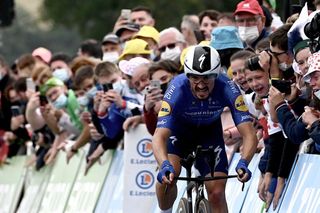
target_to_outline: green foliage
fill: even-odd
[[[50,49],[53,53],[58,52],[64,52],[72,56],[76,54],[77,50],[80,45],[81,39],[77,32],[76,32],[71,28],[67,28],[62,26],[53,28],[52,30],[48,29],[43,29],[39,28],[37,23],[24,11],[20,8],[16,8],[16,12],[17,16],[15,19],[13,24],[9,27],[0,29],[0,55],[4,56],[4,57],[10,65],[16,59],[23,54],[32,52],[32,50],[40,46]]]
[[[84,38],[94,38],[100,40],[104,35],[113,30],[113,26],[120,14],[121,9],[126,8],[133,8],[136,6],[141,5],[149,7],[153,12],[156,22],[156,29],[161,30],[170,26],[180,27],[180,23],[183,15],[188,14],[196,14],[205,9],[215,9],[221,11],[233,11],[238,1],[236,0],[226,0],[222,1],[214,0],[166,0],[151,1],[147,0],[136,0],[132,1],[118,0],[96,0],[92,1],[80,0],[58,0],[44,0],[43,17],[48,20],[53,20],[55,26],[75,27]]]

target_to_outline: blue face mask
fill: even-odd
[[[53,70],[55,71],[51,74],[55,77],[59,79],[64,82],[66,82],[70,79],[69,78],[68,70],[64,68],[60,68],[60,69]]]
[[[97,86],[93,86],[86,94],[86,95],[88,98],[89,99],[93,99],[96,94],[98,90],[96,87]]]
[[[60,94],[60,96],[52,103],[55,108],[60,109],[65,108],[67,104],[67,96],[63,93],[64,94]]]

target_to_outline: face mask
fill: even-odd
[[[84,95],[85,96],[78,97],[77,100],[79,104],[79,105],[84,107],[88,105],[89,101],[88,97]]]
[[[166,49],[162,54],[161,52],[161,59],[177,60],[180,56],[181,52],[180,48],[177,46],[175,48],[169,49],[167,46]]]
[[[0,82],[2,80],[3,76],[3,75],[0,71]]]
[[[255,26],[249,27],[245,27],[239,26],[238,31],[239,31],[239,35],[242,41],[243,41],[249,44],[256,40],[259,36],[259,32],[257,27]]]
[[[120,46],[121,50],[124,50],[125,44],[125,42],[121,43],[120,42]]]
[[[282,64],[281,62],[278,66],[281,71],[286,71],[289,67],[284,61]]]
[[[67,104],[67,96],[64,94],[62,94],[52,103],[55,108],[60,109],[64,108]]]
[[[93,99],[96,94],[98,90],[97,90],[96,86],[93,86],[86,94],[86,95],[89,99]]]
[[[59,68],[61,69],[57,69],[51,74],[55,77],[63,81],[64,82],[68,81],[69,79],[69,77],[68,70],[64,68]]]
[[[119,53],[115,51],[113,52],[105,52],[103,55],[103,61],[106,61],[114,63],[117,62],[117,61],[119,57]]]
[[[154,50],[152,50],[150,55],[150,59],[153,61],[155,58],[156,60],[157,55],[156,55]]]
[[[121,94],[124,87],[124,86],[121,81],[118,81],[114,83],[113,83],[112,87],[113,85],[113,90],[117,91],[120,95]]]

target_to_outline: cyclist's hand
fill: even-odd
[[[160,170],[159,168],[159,172],[157,176],[157,180],[162,184],[162,183],[171,184],[174,178],[174,176],[175,172],[173,167],[169,161],[168,160],[164,160],[162,164]]]
[[[246,182],[250,180],[252,174],[250,170],[248,168],[248,162],[244,159],[240,159],[236,167],[236,171],[238,174],[238,180],[242,182]]]

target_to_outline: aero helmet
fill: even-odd
[[[221,70],[221,66],[219,53],[212,47],[208,46],[207,46],[198,45],[190,47],[190,48],[187,53],[185,58],[184,67],[184,71],[186,75],[190,74],[199,75],[216,75],[220,74]]]

